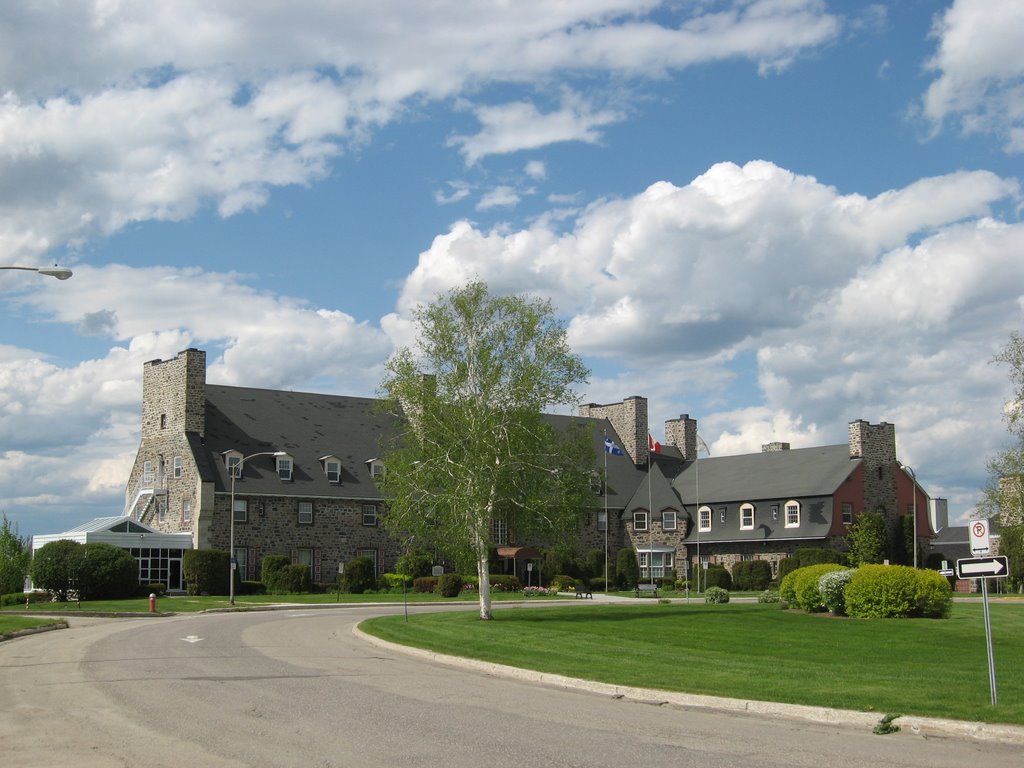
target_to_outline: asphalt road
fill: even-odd
[[[843,767],[960,768],[987,765],[1003,768],[1024,765],[1020,745],[965,738],[927,738],[907,731],[879,737],[863,726],[819,725],[782,718],[715,712],[540,685],[447,665],[368,644],[351,632],[359,619],[400,608],[354,607],[110,620],[73,620],[71,628],[0,642],[0,761],[11,768],[43,766],[187,766],[194,768],[237,766],[503,768],[729,767],[751,765],[761,768]]]

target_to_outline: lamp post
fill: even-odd
[[[283,456],[288,454],[282,451],[274,452],[261,452],[242,457],[239,461],[229,466],[229,473],[231,478],[229,516],[230,523],[229,528],[229,604],[234,606],[234,577],[235,563],[234,540],[234,518],[235,484],[236,479],[241,473],[245,462],[250,459],[261,456]]]
[[[55,265],[52,267],[47,267],[39,268],[23,266],[0,266],[0,269],[9,270],[19,270],[36,272],[42,275],[54,277],[59,280],[66,280],[72,276],[72,270]]]
[[[911,477],[913,482],[912,493],[913,535],[913,566],[916,570],[918,564],[917,523],[917,506],[916,502],[917,496],[917,486],[916,475],[913,469],[904,463],[899,464]]]

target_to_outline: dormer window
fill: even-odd
[[[753,530],[754,526],[754,519],[755,509],[753,504],[749,503],[744,503],[740,508],[740,526],[741,530]]]
[[[282,455],[280,456],[276,456],[276,467],[279,478],[283,481],[292,481],[293,465],[293,461],[291,457],[286,455]]]
[[[335,456],[330,455],[319,458],[326,476],[329,483],[334,484],[340,484],[342,467],[341,461]]]
[[[379,458],[374,458],[367,461],[366,463],[369,468],[370,472],[372,478],[377,479],[383,478],[385,474],[385,465]]]
[[[241,453],[232,450],[224,453],[224,459],[226,467],[228,471],[228,476],[237,479],[241,479],[243,470],[242,457]]]
[[[712,511],[710,507],[706,506],[701,506],[698,511],[698,532],[706,532],[711,531],[712,525]]]

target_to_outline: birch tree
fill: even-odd
[[[491,619],[489,560],[493,525],[504,526],[512,540],[553,543],[576,529],[580,513],[594,501],[589,479],[594,460],[591,439],[581,423],[557,426],[544,413],[579,405],[575,387],[585,382],[589,372],[567,345],[565,330],[547,301],[514,296],[491,296],[486,284],[477,280],[413,312],[418,335],[415,347],[399,349],[389,361],[381,390],[389,409],[401,417],[397,437],[383,448],[385,471],[383,486],[388,507],[384,522],[390,532],[417,546],[430,546],[461,564],[474,564],[479,581],[479,618]]]

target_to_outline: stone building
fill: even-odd
[[[144,365],[141,443],[127,484],[124,516],[163,533],[191,533],[193,547],[228,549],[233,533],[235,558],[244,579],[258,579],[263,556],[280,553],[309,566],[315,582],[333,582],[340,564],[360,555],[372,558],[379,572],[391,570],[403,549],[380,525],[385,503],[377,481],[385,469],[379,457],[381,438],[393,433],[395,422],[371,399],[207,384],[205,352],[189,348],[170,360],[154,360]],[[799,546],[840,546],[847,527],[864,510],[880,510],[893,518],[907,514],[916,491],[920,531],[927,536],[928,496],[897,464],[894,426],[856,421],[849,425],[849,444],[790,450],[787,443],[773,443],[756,455],[698,458],[697,422],[686,414],[665,423],[666,445],[655,445],[649,429],[647,399],[635,395],[619,403],[583,405],[578,417],[548,416],[554,422],[584,419],[593,437],[595,489],[594,508],[582,512],[577,551],[605,549],[612,564],[619,548],[635,550],[644,576],[685,575],[702,563],[724,563],[757,558],[777,563]],[[516,554],[534,556],[544,542],[515,540],[515,532],[495,524],[492,534],[510,569],[525,577],[526,565]],[[606,439],[622,451],[606,453]]]

